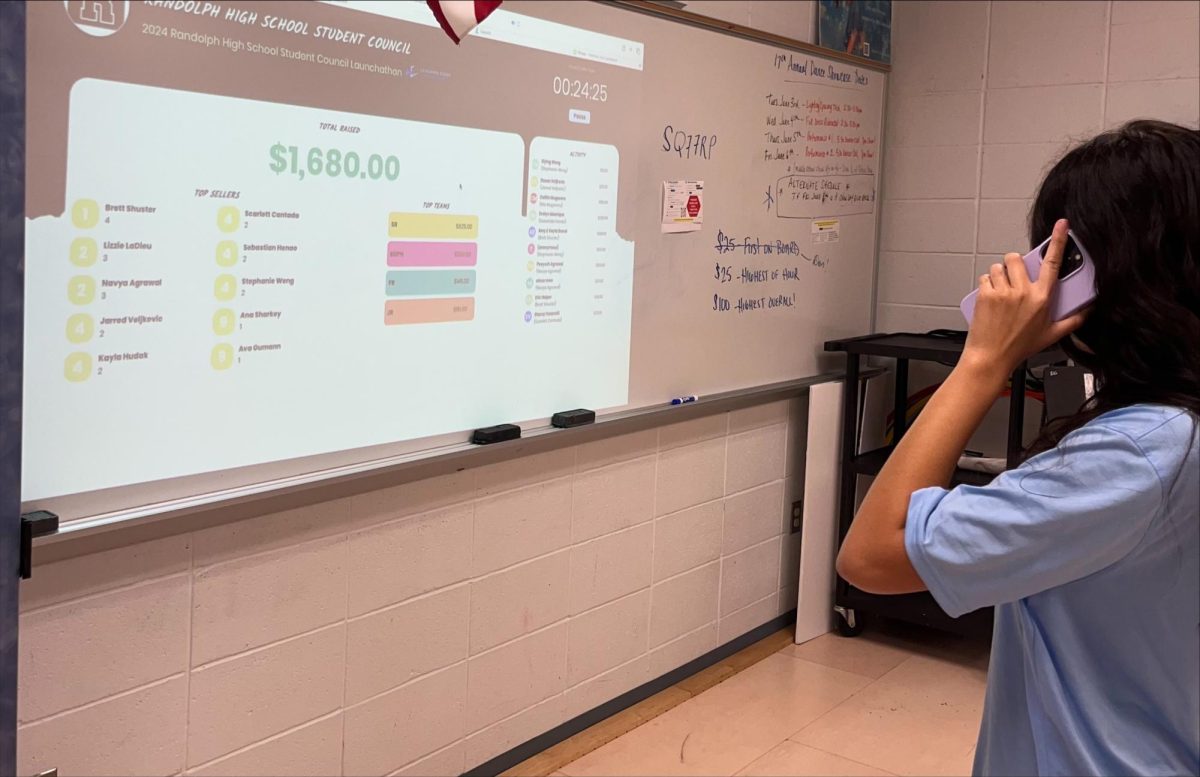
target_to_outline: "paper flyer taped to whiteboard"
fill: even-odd
[[[816,244],[827,243],[835,243],[839,241],[840,237],[840,219],[815,219],[811,224],[812,243]]]
[[[663,234],[699,231],[702,227],[703,217],[703,196],[704,182],[696,180],[663,181],[662,190],[661,230]]]

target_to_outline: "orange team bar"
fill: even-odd
[[[385,303],[385,325],[396,325],[449,322],[458,321],[470,321],[474,319],[475,305],[474,297],[457,298],[392,300]]]

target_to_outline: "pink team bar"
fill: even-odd
[[[475,266],[477,262],[477,247],[475,243],[461,242],[435,242],[389,241],[387,264],[392,267],[452,267]]]

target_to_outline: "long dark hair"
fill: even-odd
[[[1070,358],[1096,375],[1099,390],[1077,413],[1049,425],[1030,450],[1032,454],[1055,446],[1063,436],[1105,412],[1142,402],[1179,407],[1200,418],[1200,131],[1160,121],[1138,120],[1097,136],[1068,152],[1045,176],[1030,216],[1031,245],[1037,245],[1050,234],[1056,219],[1065,217],[1095,263],[1097,296],[1077,336],[1091,353],[1079,349],[1068,337],[1061,345]]]

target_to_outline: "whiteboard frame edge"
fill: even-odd
[[[891,73],[891,63],[885,63],[821,47],[816,44],[701,15],[693,12],[660,5],[646,0],[592,0],[598,3],[662,18],[767,44],[796,50],[883,73]]]
[[[886,152],[887,120],[890,99],[891,79],[887,78],[883,89],[879,131],[879,158],[881,163],[877,171],[877,185],[874,244],[874,259],[871,284],[871,308],[869,318],[870,331],[875,334],[878,330],[879,286],[881,259],[882,214],[887,184],[885,171],[886,165],[882,164]]]
[[[215,526],[449,474],[533,454],[545,452],[715,414],[802,396],[814,385],[845,380],[843,369],[798,379],[715,394],[684,406],[657,405],[611,414],[590,425],[566,429],[547,427],[529,430],[522,439],[486,446],[461,444],[358,465],[354,469],[323,470],[280,481],[269,481],[232,489],[187,497],[65,522],[57,533],[35,539],[34,566],[157,538]]]

